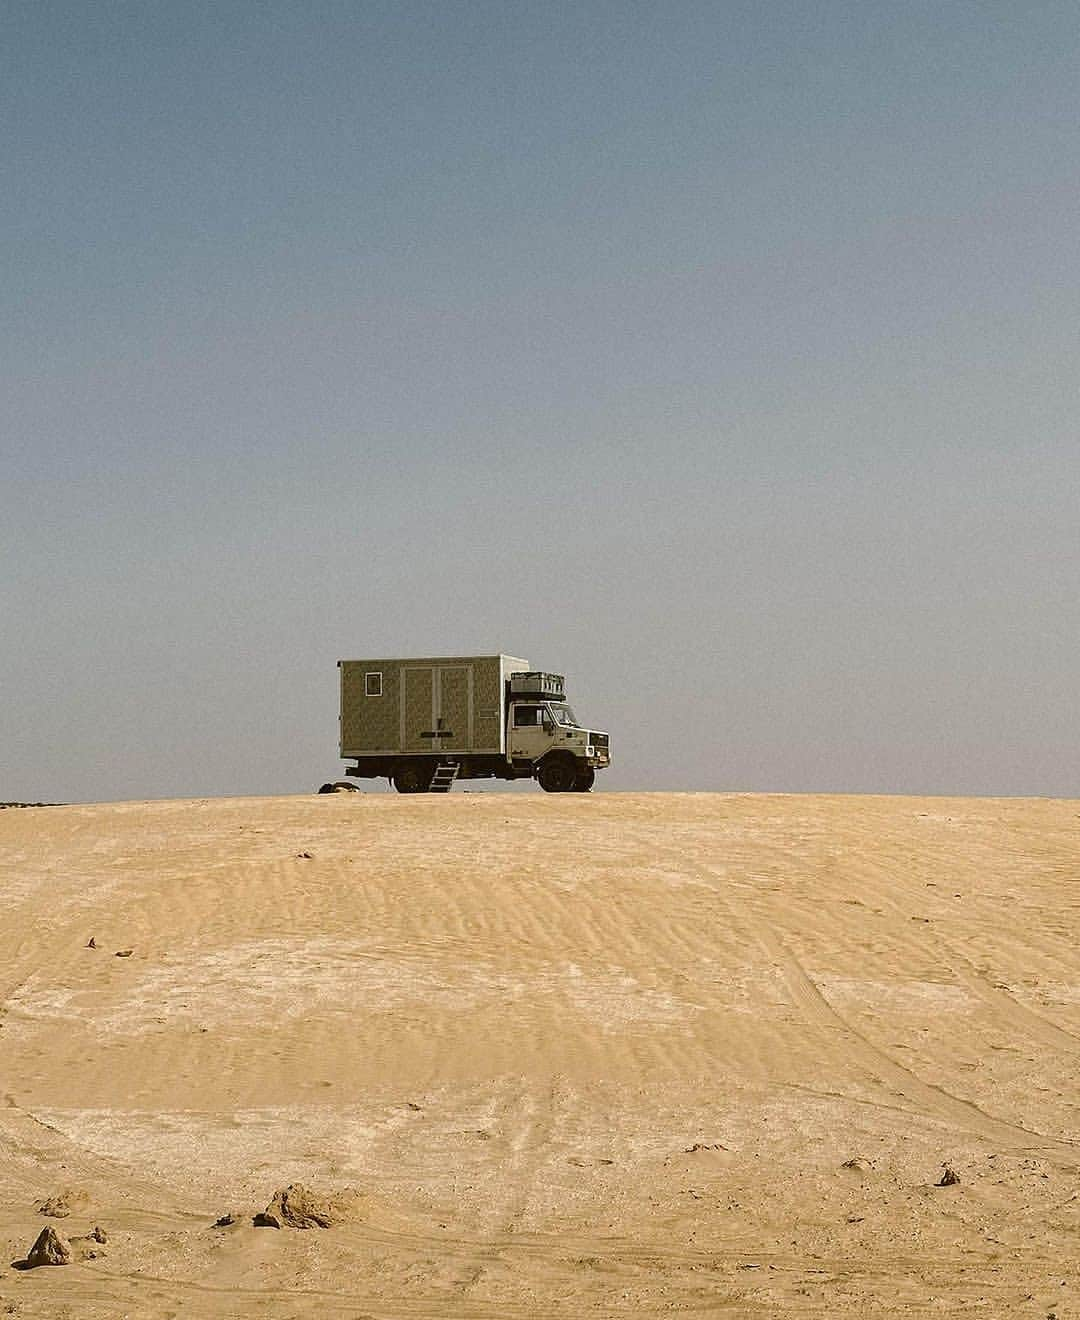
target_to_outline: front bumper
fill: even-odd
[[[595,732],[590,732],[586,750],[586,760],[588,764],[597,768],[604,768],[610,764],[610,748],[608,735]]]

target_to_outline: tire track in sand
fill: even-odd
[[[517,1232],[527,1212],[541,1167],[551,1159],[552,1141],[559,1115],[565,1107],[564,1084],[558,1075],[552,1079],[543,1100],[538,1100],[535,1089],[524,1078],[503,1091],[496,1108],[496,1120],[500,1129],[509,1134],[509,1152],[499,1171],[501,1186],[508,1191],[491,1199],[491,1225],[484,1235],[490,1242],[475,1254],[456,1290],[459,1296],[466,1298],[504,1258],[505,1241]]]
[[[1015,998],[1008,987],[990,982],[968,955],[942,934],[936,924],[929,924],[924,933],[927,942],[935,946],[943,963],[971,993],[990,1009],[994,1016],[1010,1020],[1017,1029],[1034,1037],[1050,1048],[1059,1049],[1063,1047],[1074,1053],[1080,1052],[1080,1036],[1045,1017]],[[895,885],[890,871],[882,864],[859,853],[858,862],[861,874],[870,876],[875,885],[874,901],[885,907],[902,920],[909,916],[892,895]],[[854,852],[858,845],[849,844]]]
[[[879,1087],[891,1085],[896,1093],[911,1099],[917,1113],[974,1133],[989,1141],[1015,1150],[1052,1152],[1076,1169],[1080,1143],[1059,1138],[995,1117],[973,1102],[919,1076],[859,1030],[831,1004],[784,939],[774,928],[775,913],[763,918],[752,891],[746,892],[738,910],[726,891],[730,884],[726,876],[709,865],[641,839],[640,848],[649,850],[656,859],[703,879],[723,911],[723,918],[729,929],[742,930],[748,939],[753,939],[781,973],[794,1003],[804,1012],[808,1020],[830,1033],[841,1032],[853,1045],[846,1058]]]

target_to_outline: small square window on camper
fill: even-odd
[[[383,694],[382,683],[382,671],[365,672],[365,696],[370,697],[381,697]]]

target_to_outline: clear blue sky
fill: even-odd
[[[337,774],[335,661],[341,656],[504,650],[565,673],[582,715],[611,730],[616,760],[604,787],[1077,794],[1080,456],[1077,417],[1080,10],[1072,3],[774,2],[580,3],[62,3],[10,0],[0,29],[3,273],[0,441],[0,797],[64,800],[306,790]]]

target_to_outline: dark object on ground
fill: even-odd
[[[133,956],[133,949],[127,949],[125,950],[116,951],[115,956],[119,958],[127,958]]]
[[[940,1187],[945,1187],[959,1184],[961,1180],[957,1172],[947,1163],[942,1166],[943,1172],[941,1177],[936,1185]]]
[[[47,1226],[41,1232],[29,1252],[24,1263],[24,1268],[36,1268],[41,1266],[69,1265],[73,1259],[70,1244],[53,1227]]]

